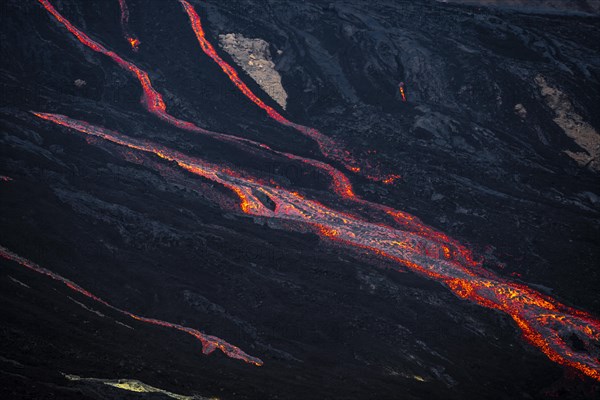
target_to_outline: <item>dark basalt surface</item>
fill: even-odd
[[[66,379],[62,373],[89,378],[134,379],[174,393],[231,399],[470,399],[593,398],[600,393],[598,383],[557,365],[523,341],[511,318],[459,299],[442,286],[363,253],[329,245],[313,234],[289,233],[221,209],[211,198],[227,191],[197,180],[196,192],[183,183],[195,180],[173,168],[174,179],[166,179],[149,166],[131,161],[135,156],[109,144],[89,145],[81,135],[35,118],[28,110],[64,114],[139,138],[145,138],[214,162],[225,162],[266,174],[283,175],[293,183],[317,194],[326,191],[327,181],[282,161],[252,157],[234,147],[170,127],[146,112],[139,104],[139,85],[109,59],[82,46],[35,1],[4,1],[1,16],[1,172],[13,180],[0,182],[0,245],[72,280],[115,305],[138,314],[190,326],[219,337],[266,361],[260,369],[215,352],[205,357],[196,341],[184,334],[130,320],[12,262],[0,259],[0,392],[3,398],[67,399],[167,398],[160,394],[138,394]],[[576,163],[564,151],[583,151],[554,121],[555,115],[542,96],[534,78],[539,75],[569,98],[576,112],[596,130],[600,129],[600,36],[597,17],[529,14],[424,1],[194,1],[210,41],[216,45],[218,34],[237,33],[267,41],[288,95],[288,117],[338,139],[359,159],[384,172],[401,174],[402,179],[388,186],[351,176],[359,195],[407,211],[469,246],[486,259],[486,267],[537,288],[572,306],[600,316],[600,180],[597,171]],[[202,53],[178,1],[129,1],[130,28],[142,41],[139,53],[132,53],[122,36],[118,1],[54,0],[54,7],[89,35],[149,72],[172,114],[210,129],[259,140],[275,148],[321,159],[315,143],[267,118],[232,85],[216,64]],[[239,67],[238,73],[262,99],[271,100]],[[397,92],[399,82],[405,82],[409,102],[401,102]],[[518,103],[528,110],[524,119],[514,111]]]

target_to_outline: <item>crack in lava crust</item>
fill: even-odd
[[[423,230],[404,231],[382,224],[374,223],[325,206],[316,201],[306,199],[297,193],[278,187],[274,187],[242,177],[228,169],[146,141],[133,140],[122,134],[56,114],[32,113],[38,117],[134,150],[155,155],[165,160],[176,163],[180,168],[229,188],[241,199],[240,208],[243,213],[253,216],[282,221],[287,221],[312,228],[323,238],[354,248],[363,249],[394,261],[419,274],[443,284],[459,297],[488,308],[504,312],[510,316],[521,330],[525,339],[538,348],[550,359],[559,364],[577,369],[588,376],[600,382],[600,321],[587,313],[567,306],[524,285],[507,280],[489,271],[474,267],[460,258],[449,259],[447,246],[443,242],[444,235],[431,229]],[[584,344],[585,351],[575,350],[567,343],[573,334]],[[267,208],[255,194],[259,192],[268,197],[275,205],[274,210]],[[293,229],[289,224],[283,224],[286,228]],[[412,224],[419,224],[413,219]]]

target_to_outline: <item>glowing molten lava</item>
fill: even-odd
[[[577,369],[592,378],[600,381],[600,322],[591,315],[567,306],[524,285],[510,281],[482,268],[473,261],[469,252],[447,236],[424,225],[415,217],[383,206],[373,205],[373,211],[386,211],[404,230],[366,220],[325,206],[316,201],[307,199],[295,192],[261,183],[241,176],[230,169],[219,166],[146,141],[133,140],[121,134],[63,116],[53,114],[33,113],[38,117],[108,141],[127,148],[153,155],[177,164],[180,168],[229,188],[239,197],[241,211],[252,216],[272,219],[274,223],[280,222],[282,227],[289,229],[312,229],[324,239],[346,246],[367,251],[395,262],[419,274],[443,284],[458,296],[485,307],[497,310],[510,315],[522,332],[525,339],[537,347],[554,362]],[[574,350],[569,343],[573,335],[585,346],[585,351]],[[275,205],[273,209],[266,207],[259,197],[258,192],[267,197]],[[371,203],[363,202],[366,207]]]
[[[139,49],[139,45],[140,43],[139,39],[135,38],[128,37],[127,39],[131,46],[134,51],[136,51]]]
[[[404,86],[404,82],[401,82],[399,86],[399,90],[401,95],[402,100],[405,102],[407,101],[405,94]]]
[[[207,40],[201,23],[201,19],[191,4],[185,0],[179,0],[187,13],[193,30],[204,53],[217,63],[237,88],[249,99],[268,114],[268,116],[285,126],[293,128],[304,135],[314,140],[318,145],[323,155],[341,163],[348,169],[354,172],[361,170],[357,167],[358,163],[347,150],[343,150],[339,145],[330,138],[326,136],[316,129],[301,125],[288,120],[253,93],[249,87],[242,81],[234,68],[220,57],[211,43]]]
[[[397,180],[402,178],[400,177],[402,176],[395,174],[394,175],[390,175],[386,177],[381,182],[387,185],[391,184]]]
[[[179,0],[188,15],[193,30],[204,53],[217,63],[235,86],[250,100],[266,112],[268,116],[283,125],[294,129],[315,141],[318,145],[323,155],[344,165],[345,168],[355,173],[360,173],[368,179],[386,184],[392,184],[395,180],[399,178],[399,175],[391,175],[379,176],[363,173],[357,162],[348,151],[344,149],[332,139],[324,135],[316,129],[298,124],[288,120],[253,93],[249,87],[243,82],[234,68],[220,57],[213,46],[207,39],[201,23],[201,19],[191,4],[185,0]],[[406,101],[402,85],[400,89],[405,102]]]
[[[291,229],[309,227],[326,239],[343,245],[365,250],[394,261],[416,272],[445,285],[458,296],[486,307],[504,312],[512,317],[528,341],[536,346],[553,361],[577,369],[596,380],[600,380],[599,355],[597,344],[600,339],[600,322],[589,315],[566,306],[523,285],[509,281],[484,269],[460,243],[425,225],[415,217],[391,208],[357,199],[346,176],[328,164],[275,150],[266,145],[250,140],[207,130],[172,116],[167,111],[162,96],[153,88],[148,73],[91,39],[58,13],[47,0],[37,0],[82,43],[93,50],[109,57],[138,80],[143,90],[143,103],[149,112],[176,127],[189,131],[208,135],[216,139],[249,146],[293,159],[323,170],[331,176],[335,192],[340,196],[354,201],[375,212],[383,212],[393,219],[399,228],[376,223],[329,208],[316,201],[306,199],[297,193],[275,186],[265,184],[234,171],[151,143],[132,139],[114,132],[60,115],[35,113],[39,117],[136,151],[151,154],[174,163],[184,170],[227,187],[240,199],[240,208],[243,213],[282,222],[282,226]],[[349,169],[355,172],[362,172],[350,155],[317,130],[290,122],[255,96],[241,80],[233,68],[219,57],[211,44],[206,40],[198,15],[187,1],[180,0],[191,21],[193,29],[204,52],[216,62],[240,90],[272,118],[284,125],[291,127],[316,140],[325,155],[342,162]],[[118,310],[133,318],[189,332],[184,327],[140,317]],[[573,350],[568,341],[574,334],[584,346],[586,351]],[[267,197],[276,207],[268,207],[257,197],[258,193]],[[67,285],[83,294],[88,293],[60,278]],[[383,178],[391,184],[396,177]],[[401,85],[402,99],[406,99]]]
[[[130,33],[129,28],[129,12],[126,0],[119,0],[119,2],[121,13],[121,25],[125,38],[132,48],[133,51],[138,51],[141,43],[139,39],[134,35]]]
[[[222,133],[214,132],[200,127],[190,122],[179,119],[169,114],[166,109],[166,105],[161,94],[153,87],[148,74],[131,62],[124,59],[114,52],[93,40],[77,28],[57,11],[48,0],[38,0],[48,12],[81,42],[89,48],[110,58],[122,68],[130,72],[139,82],[142,87],[143,93],[142,103],[148,111],[160,119],[178,128],[188,131],[205,135],[221,141],[249,146],[276,154],[292,160],[298,161],[319,169],[326,173],[331,178],[334,191],[342,197],[351,198],[355,196],[349,179],[339,171],[330,165],[320,161],[273,149],[267,145],[248,139]]]
[[[216,349],[220,350],[230,358],[239,359],[260,367],[263,363],[260,359],[250,356],[237,347],[217,337],[205,334],[195,329],[172,323],[156,319],[140,316],[112,305],[64,277],[49,270],[39,266],[31,261],[19,256],[0,245],[0,256],[8,260],[15,262],[24,267],[30,270],[49,277],[54,280],[61,282],[70,289],[96,302],[133,319],[150,324],[169,328],[184,332],[194,337],[201,342],[203,354],[210,354]]]

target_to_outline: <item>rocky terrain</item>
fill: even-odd
[[[319,399],[594,399],[600,392],[598,380],[574,367],[555,362],[529,340],[511,314],[472,301],[450,286],[371,250],[328,239],[337,233],[282,218],[265,217],[281,210],[273,188],[340,212],[370,220],[373,233],[380,224],[393,224],[370,209],[369,203],[402,211],[470,248],[484,271],[593,316],[600,317],[600,180],[598,174],[600,114],[600,35],[593,2],[575,2],[584,13],[565,15],[422,0],[343,1],[233,0],[189,1],[200,16],[207,40],[265,107],[233,83],[237,77],[210,56],[180,1],[127,0],[128,24],[124,29],[120,1],[53,0],[48,3],[92,41],[75,35],[38,0],[6,0],[1,15],[1,147],[0,392],[3,398],[68,399],[150,398]],[[560,330],[569,353],[600,362],[598,340],[582,340],[576,331]],[[347,175],[360,202],[334,194],[325,163]],[[328,154],[308,126],[316,128],[343,152]],[[206,163],[186,164],[163,149],[169,149]],[[264,364],[244,362],[228,343]],[[162,97],[163,103],[149,96],[148,81]],[[205,130],[246,139],[224,139]],[[211,165],[223,166],[221,172],[209,172]],[[407,102],[398,92],[403,81]]]
[[[600,2],[596,0],[436,0],[448,3],[455,3],[471,5],[479,5],[506,8],[518,10],[522,12],[531,12],[538,13],[542,12],[561,13],[577,13],[596,14],[600,13]]]
[[[278,104],[284,109],[286,108],[287,98],[287,94],[281,83],[281,76],[275,68],[275,65],[272,60],[268,43],[261,39],[251,39],[243,37],[242,35],[230,34],[219,35],[219,42],[221,46],[246,73]]]

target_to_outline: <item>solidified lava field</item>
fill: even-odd
[[[410,0],[102,0],[5,0],[1,6],[0,205],[0,397],[10,399],[589,399],[600,397],[600,70],[600,15],[592,1],[507,2]]]

